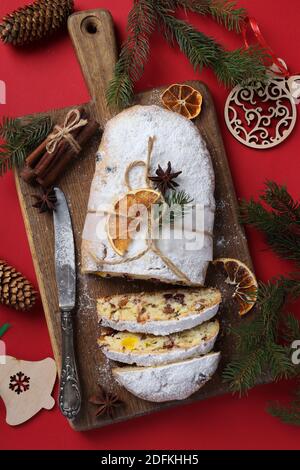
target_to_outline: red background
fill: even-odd
[[[0,448],[5,449],[212,449],[299,449],[300,429],[282,424],[264,412],[267,402],[275,399],[288,400],[291,384],[286,382],[260,387],[250,392],[248,397],[242,398],[227,396],[155,414],[87,433],[75,433],[56,407],[51,411],[43,411],[29,422],[15,429],[5,424],[5,406],[0,402]],[[0,114],[16,116],[77,104],[87,101],[89,97],[69,38],[66,34],[41,46],[27,50],[19,50],[0,44],[0,80],[5,80],[7,87],[7,105],[0,105]],[[299,198],[299,121],[291,137],[282,145],[270,151],[257,151],[246,148],[234,140],[226,128],[223,119],[224,104],[228,91],[218,83],[210,71],[204,71],[200,78],[208,84],[214,97],[236,189],[238,196],[247,198],[258,195],[266,179],[273,179],[280,183],[286,183],[294,196]],[[256,17],[267,39],[277,54],[285,60],[292,72],[299,72],[298,23],[300,12],[300,1],[290,0],[283,5],[282,0],[239,0],[239,5],[246,7],[250,15]],[[0,257],[14,265],[36,284],[36,279],[12,174],[8,174],[0,180]],[[0,324],[10,322],[13,328],[4,336],[9,354],[27,360],[39,360],[52,355],[49,338],[41,304],[38,304],[32,312],[24,314],[0,307]],[[141,81],[138,85],[139,90],[200,77],[192,68],[187,59],[176,49],[172,51],[161,37],[155,35],[153,39],[151,57]],[[258,277],[264,281],[277,274],[291,271],[294,267],[289,263],[281,261],[267,249],[261,236],[251,230],[248,235],[252,255]],[[126,18],[133,0],[75,0],[77,10],[97,8],[108,8],[114,17],[119,42],[125,37]],[[209,19],[189,15],[194,24],[215,37],[229,48],[241,47],[241,38],[224,30]],[[0,0],[0,16],[26,3],[19,0]]]

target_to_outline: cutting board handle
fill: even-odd
[[[68,22],[68,28],[77,56],[79,62],[95,107],[95,116],[102,129],[107,121],[113,114],[106,104],[106,91],[110,80],[112,79],[117,58],[117,50],[112,17],[110,13],[106,10],[96,9],[97,10],[80,11],[70,16]]]

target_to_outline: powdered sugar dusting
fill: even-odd
[[[166,168],[170,160],[174,171],[183,171],[177,180],[181,189],[186,190],[194,200],[195,203],[206,207],[204,231],[212,233],[213,228],[215,204],[214,197],[214,174],[210,157],[205,143],[195,125],[183,117],[157,106],[135,106],[118,115],[107,123],[98,154],[102,156],[97,162],[88,205],[89,211],[99,210],[99,205],[110,205],[126,193],[124,178],[126,167],[135,160],[147,160],[148,137],[155,137],[154,149],[151,159],[151,174],[154,174],[158,164]],[[112,248],[105,233],[102,239],[98,238],[96,229],[100,226],[105,227],[106,215],[88,213],[83,234],[83,271],[88,272],[99,271],[117,275],[128,274],[134,277],[152,278],[167,282],[178,282],[178,277],[161,259],[156,253],[147,253],[137,260],[115,265],[101,265],[101,261],[97,263],[95,259],[103,259],[104,252],[106,261],[114,261],[120,258]],[[182,240],[176,240],[176,244],[164,243],[159,247],[172,263],[179,268],[190,280],[190,284],[204,284],[207,266],[212,257],[212,238],[205,234],[203,247],[192,251],[187,251]],[[136,171],[132,174],[131,183],[134,190],[140,188],[143,184],[141,171]],[[134,255],[137,240],[131,243],[129,255]]]
[[[74,259],[74,247],[73,243],[70,243],[70,229],[68,226],[62,225],[59,228],[59,240],[57,244],[56,245],[56,256],[58,260],[59,258],[61,266],[62,265],[71,263],[70,262],[70,260]]]
[[[158,367],[127,367],[115,369],[113,373],[118,382],[135,395],[145,400],[156,402],[163,402],[173,400],[182,400],[187,398],[201,388],[213,375],[217,369],[220,358],[220,353],[212,353],[202,357]]]

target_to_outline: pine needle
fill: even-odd
[[[0,144],[0,176],[2,176],[9,170],[21,167],[24,163],[26,156],[44,140],[50,132],[53,126],[51,118],[48,116],[41,117],[29,117],[23,125],[21,120],[17,118],[4,117],[0,126],[0,137],[4,140],[4,144]]]
[[[185,190],[181,190],[177,191],[172,191],[165,195],[165,204],[171,209],[164,214],[163,207],[164,204],[161,204],[160,211],[161,216],[159,226],[162,227],[162,225],[166,223],[172,225],[176,219],[180,218],[183,219],[190,211],[192,207],[191,206],[194,200]]]
[[[288,344],[292,344],[292,343],[295,339],[299,339],[300,341],[300,324],[299,320],[292,314],[290,313],[285,315],[283,319],[284,325],[284,331],[283,335],[284,339]]]
[[[225,0],[173,0],[174,7],[183,7],[186,11],[190,11],[204,15],[209,15],[220,24],[227,28],[229,31],[233,30],[239,33],[246,16],[246,10],[242,8],[236,8],[236,3],[231,1]]]
[[[132,102],[134,83],[138,81],[143,73],[145,64],[148,59],[150,46],[149,41],[151,35],[155,28],[156,22],[156,18],[154,9],[153,0],[134,0],[134,4],[132,9],[129,14],[127,29],[128,31],[128,37],[122,47],[119,60],[116,65],[115,70],[114,77],[110,83],[107,92],[107,101],[109,105],[118,108],[122,108],[127,106]]]
[[[261,376],[265,367],[266,360],[264,350],[261,346],[244,355],[233,360],[228,364],[223,373],[223,378],[225,382],[229,384],[229,389],[234,393],[238,392],[240,396],[256,385],[258,380]]]
[[[209,11],[211,16],[219,23],[223,25],[230,30],[234,30],[237,32],[241,32],[241,26],[247,15],[246,9],[242,8],[236,8],[236,3],[231,1],[223,0],[210,0],[209,3]]]
[[[248,202],[244,200],[241,204],[241,211],[240,219],[242,223],[251,225],[264,233],[266,240],[274,251],[284,258],[295,262],[300,266],[300,209],[299,202],[294,200],[287,190],[285,186],[280,186],[273,182],[267,181],[265,189],[258,202],[251,200]],[[268,204],[269,208],[262,204],[262,203]]]
[[[188,205],[192,203],[193,202],[193,198],[184,190],[179,190],[181,191],[173,191],[167,195],[165,196],[165,200],[169,207],[177,205],[183,207]]]
[[[128,37],[122,47],[119,59],[115,68],[114,76],[109,85],[107,92],[107,101],[109,105],[118,109],[124,108],[132,103],[134,94],[134,84],[140,79],[149,56],[151,35],[157,26],[171,45],[178,44],[179,48],[187,57],[195,69],[200,71],[206,66],[211,68],[215,73],[218,79],[227,86],[231,86],[251,81],[263,81],[266,76],[266,68],[264,64],[266,54],[258,48],[240,49],[231,52],[226,50],[212,38],[195,29],[188,23],[173,16],[178,8],[183,8],[187,11],[192,11],[202,15],[208,15],[230,30],[240,32],[242,24],[246,16],[246,11],[235,7],[235,2],[224,0],[134,0],[134,4],[128,19]]]
[[[187,57],[195,69],[200,71],[206,66],[212,69],[215,73],[219,81],[228,87],[232,87],[238,84],[251,81],[264,81],[266,76],[266,69],[264,62],[266,56],[265,52],[258,48],[254,47],[247,49],[238,49],[234,51],[225,51],[224,48],[213,39],[207,36],[184,21],[176,18],[167,10],[159,9],[157,12],[166,38],[172,46],[176,42],[181,50]]]
[[[234,51],[227,51],[223,50],[218,58],[213,63],[212,67],[219,81],[223,83],[227,87],[233,87],[236,85],[245,83],[251,81],[264,81],[266,78],[266,68],[264,64],[266,57],[265,52],[259,48],[255,47],[252,47],[248,49],[238,49]]]
[[[236,347],[235,354],[232,360],[225,368],[223,374],[223,379],[228,384],[231,391],[241,394],[256,385],[257,381],[264,376],[268,376],[275,381],[280,379],[293,377],[297,372],[291,360],[291,351],[289,342],[285,345],[281,343],[285,328],[281,328],[281,321],[283,317],[283,309],[288,299],[294,297],[297,289],[299,295],[300,284],[297,280],[286,278],[281,278],[275,282],[266,284],[260,283],[258,291],[258,297],[257,301],[258,311],[255,317],[249,322],[243,322],[238,326],[229,330],[236,342]]]
[[[7,332],[10,327],[10,324],[7,323],[3,325],[0,328],[0,338]]]
[[[288,406],[284,406],[277,402],[272,403],[268,406],[267,411],[274,417],[278,418],[283,422],[287,424],[296,426],[300,426],[300,388],[295,392],[295,397]]]
[[[288,192],[286,186],[281,186],[276,183],[272,181],[266,181],[266,188],[264,194],[261,195],[261,200],[265,201],[270,207],[276,211],[278,215],[287,215],[292,218],[293,221],[300,221],[300,205],[299,201],[295,201],[292,197]]]
[[[221,47],[215,43],[213,39],[196,30],[190,25],[184,21],[176,18],[169,14],[163,13],[165,14],[159,13],[160,20],[165,32],[165,36],[172,46],[176,42],[181,50],[187,57],[193,66],[195,70],[203,71],[202,70],[204,66],[213,67],[214,62],[221,53],[222,51]]]
[[[251,322],[242,323],[237,327],[230,330],[236,341],[236,350],[233,359],[225,368],[223,378],[233,392],[243,393],[253,386],[259,378],[266,374],[273,380],[300,377],[300,364],[296,364],[292,360],[294,340],[300,340],[300,321],[292,314],[285,311],[287,303],[300,297],[300,277],[299,272],[290,277],[281,277],[275,281],[259,285],[257,302],[258,312]],[[264,191],[257,202],[253,200],[241,202],[241,222],[252,225],[265,234],[267,241],[273,249],[285,259],[293,260],[300,266],[300,202],[293,199],[285,186],[281,186],[272,181],[267,181]],[[287,407],[275,402],[268,407],[268,411],[271,415],[280,419],[285,423],[300,426],[300,389],[297,389],[295,398]],[[263,350],[263,358],[259,352]]]

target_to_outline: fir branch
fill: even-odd
[[[238,84],[242,84],[249,81],[264,81],[266,78],[266,68],[264,64],[266,57],[266,53],[261,49],[257,47],[251,47],[248,49],[239,49],[232,51],[223,51],[213,64],[213,69],[219,81],[228,87],[233,87]]]
[[[222,46],[213,39],[198,31],[184,21],[176,18],[170,14],[170,12],[159,8],[158,13],[160,22],[164,29],[166,38],[173,45],[176,41],[181,51],[187,56],[195,70],[202,70],[204,66],[210,67],[215,73],[218,79],[226,85],[232,87],[247,81],[263,81],[266,76],[266,68],[264,64],[265,54],[261,49],[255,47],[248,49],[240,49],[233,51],[225,51]]]
[[[34,118],[29,118],[25,126],[21,127],[21,133],[23,134],[24,138],[25,145],[31,149],[33,149],[36,147],[47,137],[51,130],[53,125],[51,120],[48,116],[44,118],[40,118],[32,117]]]
[[[187,56],[196,71],[198,69],[201,71],[204,66],[212,67],[217,56],[219,56],[222,50],[220,46],[211,38],[196,30],[190,25],[184,21],[178,19],[166,12],[158,11],[159,17],[164,29],[166,38],[173,46],[176,41],[181,51]]]
[[[0,136],[5,142],[0,145],[0,177],[6,172],[14,168],[18,168],[22,166],[27,155],[31,151],[36,147],[47,137],[53,126],[51,118],[47,115],[42,117],[31,117],[24,123],[19,119],[4,117],[0,126]]]
[[[268,364],[268,368],[274,381],[280,380],[284,378],[287,379],[295,375],[296,371],[294,366],[291,360],[290,348],[270,341],[268,345],[267,343],[265,349],[266,359]]]
[[[300,205],[299,201],[295,201],[292,197],[288,192],[286,186],[279,186],[276,182],[272,181],[267,181],[265,191],[263,195],[261,195],[261,200],[265,201],[266,203],[280,215],[287,215],[296,221],[300,222]]]
[[[166,195],[165,197],[165,201],[168,205],[169,207],[177,205],[178,206],[182,206],[184,209],[184,206],[191,204],[194,200],[185,190],[181,190],[179,191],[173,191]]]
[[[134,0],[134,4],[128,19],[128,37],[122,47],[119,59],[116,65],[114,76],[109,85],[107,92],[107,101],[109,105],[119,108],[127,107],[133,101],[134,83],[140,79],[149,56],[150,38],[156,26],[160,28],[168,41],[173,45],[177,43],[180,49],[188,58],[196,70],[201,70],[205,66],[212,68],[218,79],[227,86],[232,86],[249,81],[263,81],[266,76],[266,69],[264,62],[266,55],[263,51],[257,48],[252,48],[248,50],[240,49],[231,52],[227,51],[213,39],[198,31],[184,21],[177,19],[174,14],[177,7],[182,7],[186,10],[193,11],[202,15],[209,15],[229,29],[239,31],[246,14],[245,10],[236,8],[234,2],[226,0]]]
[[[273,182],[267,182],[265,191],[260,197],[260,202],[256,202],[252,200],[242,202],[240,207],[241,211],[240,219],[242,223],[251,225],[263,232],[268,243],[274,251],[284,258],[300,264],[300,212],[299,203],[293,199],[284,186],[280,186]],[[270,207],[269,209],[263,206],[262,202],[267,203]]]
[[[255,317],[249,322],[242,323],[237,327],[229,329],[236,341],[236,347],[235,354],[232,361],[225,368],[223,374],[223,379],[228,384],[231,391],[241,394],[254,386],[263,375],[268,375],[274,380],[291,377],[295,376],[296,370],[291,360],[290,350],[290,344],[285,345],[281,344],[280,329],[280,323],[283,313],[283,309],[288,299],[292,298],[299,293],[300,287],[299,280],[280,278],[277,282],[259,285],[257,303],[258,311]]]
[[[240,396],[256,385],[259,378],[260,378],[265,367],[266,359],[265,353],[263,347],[257,347],[247,354],[235,358],[228,364],[223,373],[223,380],[228,383],[230,391],[239,393]]]
[[[188,214],[191,209],[191,205],[194,200],[185,190],[178,191],[171,191],[164,196],[165,203],[160,204],[160,214],[159,227],[162,227],[164,223],[168,223],[168,224],[172,225],[177,218],[183,218]],[[164,213],[163,208],[166,203],[170,210]]]
[[[292,357],[294,350],[292,346],[294,341],[300,339],[300,321],[289,313],[285,313],[285,306],[289,301],[300,298],[300,276],[297,272],[292,278],[281,277],[276,282],[259,285],[257,303],[259,311],[251,323],[243,323],[232,331],[237,343],[236,353],[231,363],[226,366],[224,373],[224,381],[228,383],[231,390],[241,392],[248,390],[258,377],[257,373],[261,367],[262,373],[269,371],[273,380],[284,378],[300,377],[300,365],[293,364]],[[284,258],[300,263],[300,206],[299,201],[294,200],[285,187],[269,180],[259,201],[250,200],[250,202],[243,201],[241,205],[241,222],[251,225],[263,232],[267,241],[274,250]],[[271,404],[268,409],[270,414],[289,424],[300,425],[300,389],[296,392],[296,397],[287,407],[277,403]],[[257,352],[260,348],[264,350],[265,364],[264,368]],[[254,359],[255,364],[249,364],[246,360],[249,355]]]
[[[107,92],[107,101],[109,105],[121,108],[128,106],[131,102],[133,98],[133,93],[134,83],[139,80],[143,72],[145,63],[147,62],[150,47],[149,42],[150,37],[155,28],[156,18],[153,4],[153,0],[134,0],[134,4],[132,9],[129,14],[127,29],[128,31],[128,37],[122,47],[119,60],[116,65],[114,77],[110,83]]]
[[[284,340],[289,344],[293,344],[292,343],[295,339],[299,339],[300,341],[300,324],[299,320],[292,314],[291,313],[284,315],[283,322],[284,326],[283,335]]]
[[[0,328],[0,338],[7,332],[10,327],[10,324],[7,323],[3,325]]]
[[[209,3],[209,10],[210,14],[218,23],[223,24],[226,28],[230,30],[234,30],[237,32],[241,32],[241,26],[246,17],[247,13],[244,8],[236,8],[236,3],[231,1],[223,0],[210,0]]]
[[[296,426],[300,426],[300,388],[295,392],[295,397],[288,406],[284,406],[276,402],[270,404],[267,410],[272,416],[278,418],[283,422],[287,424]]]
[[[236,3],[231,1],[225,0],[173,0],[174,7],[182,7],[187,10],[203,15],[209,15],[220,24],[222,25],[231,31],[232,30],[239,32],[241,31],[241,27],[246,17],[246,10],[243,8],[236,8]]]

